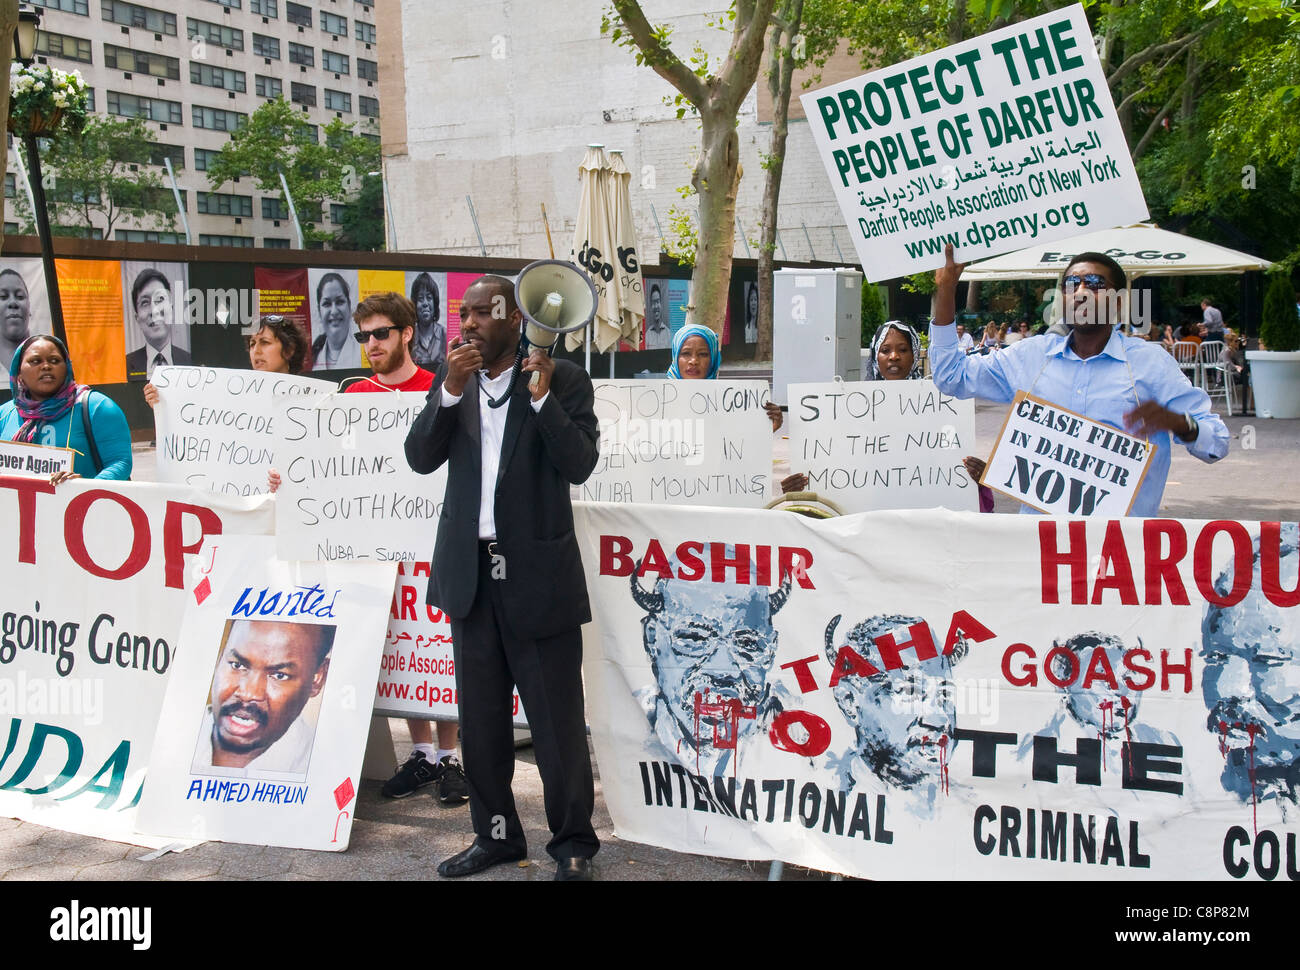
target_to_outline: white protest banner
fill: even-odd
[[[412,563],[399,563],[375,702],[375,714],[454,720],[459,716],[450,618],[439,609],[426,603],[426,593],[431,567],[430,563],[423,561]],[[517,727],[526,728],[526,719],[516,690],[511,714]]]
[[[42,477],[48,478],[52,473],[72,470],[74,459],[74,453],[71,449],[46,446],[22,442],[4,441],[0,443],[0,475],[18,475]]]
[[[309,398],[336,390],[336,383],[313,378],[266,372],[206,367],[159,367],[151,378],[160,398],[154,412],[157,437],[157,473],[160,481],[188,485],[230,495],[256,495],[267,493],[267,472],[277,463],[274,451],[274,405],[276,400]]]
[[[338,394],[310,401],[281,401],[276,419],[276,448],[283,482],[277,494],[277,552],[282,558],[308,560],[373,559],[407,561],[426,560],[431,555],[447,477],[446,464],[430,476],[413,473],[405,459],[404,442],[411,425],[425,407],[426,394],[417,392]]]
[[[595,380],[595,413],[599,423],[600,456],[593,474],[573,492],[576,500],[744,507],[762,507],[769,498],[771,471],[771,425],[763,406],[771,398],[766,381],[678,380]]]
[[[1101,228],[1143,221],[1149,214],[1082,6],[1076,4],[802,96],[810,126],[868,280],[879,281],[943,266],[945,243],[954,244],[959,261],[969,261],[1080,234],[1086,227]]]
[[[339,851],[347,848],[366,741],[396,565],[377,562],[313,563],[277,561],[272,538],[239,536],[211,540],[212,556],[194,590],[180,633],[186,648],[177,655],[166,695],[137,822],[149,834]]]
[[[178,652],[181,617],[190,595],[185,588],[186,571],[204,559],[208,541],[241,533],[271,534],[274,507],[264,499],[222,497],[185,487],[76,479],[55,487],[38,478],[0,477],[0,546],[6,559],[0,614],[0,814],[74,832],[125,842],[161,845],[135,834],[136,806],[150,756],[167,678]]]
[[[874,879],[1296,879],[1300,753],[1300,582],[1300,534],[1295,523],[999,516],[934,510],[872,512],[821,521],[770,511],[677,508],[591,503],[575,509],[594,618],[584,629],[585,692],[603,793],[619,837],[688,852],[745,859],[771,859]]]
[[[1057,515],[1115,517],[1127,516],[1158,445],[1021,391],[1014,398],[983,477],[983,484],[1044,512]]]
[[[963,467],[962,458],[974,448],[974,401],[944,396],[929,379],[791,385],[789,414],[791,471],[808,474],[808,490],[832,499],[847,512],[887,509],[942,507],[969,511],[978,510],[977,488]]]

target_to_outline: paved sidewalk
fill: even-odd
[[[467,807],[444,808],[425,792],[394,802],[379,796],[379,782],[364,780],[359,789],[350,847],[343,854],[212,842],[142,862],[149,849],[75,835],[16,820],[0,819],[0,880],[319,880],[324,879],[411,880],[436,879],[436,862],[465,848],[471,840]],[[1228,458],[1215,465],[1205,465],[1176,448],[1162,510],[1171,517],[1297,520],[1300,508],[1300,421],[1228,418],[1233,440]],[[598,878],[606,881],[761,880],[767,877],[766,863],[748,863],[677,853],[619,840],[614,835],[597,773],[595,828],[604,845],[596,860]],[[543,849],[547,840],[540,780],[530,748],[517,752],[515,792],[531,849],[528,864],[496,867],[474,879],[516,881],[551,880],[554,868]],[[991,405],[977,405],[975,455],[987,456],[1006,409]],[[149,446],[137,446],[136,479],[153,480],[154,454]],[[774,473],[779,477],[788,467],[788,441],[783,438],[776,445]],[[392,721],[395,748],[404,755],[409,744],[403,721]],[[825,875],[786,866],[785,879],[826,879]],[[1012,503],[999,497],[998,511],[1012,511]]]

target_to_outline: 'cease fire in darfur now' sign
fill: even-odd
[[[985,472],[982,483],[1045,513],[1064,515],[1127,516],[1157,445],[1151,441],[1133,436],[1022,391],[1014,399]]]
[[[945,244],[951,243],[967,261],[1073,236],[1086,227],[1104,227],[1145,220],[1148,212],[1082,7],[1077,5],[998,30],[947,48],[802,96],[806,115],[864,269],[873,282],[942,266]]]

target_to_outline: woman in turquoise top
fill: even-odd
[[[124,414],[112,400],[75,381],[66,346],[56,336],[34,335],[25,340],[13,355],[10,367],[10,382],[14,398],[0,407],[0,440],[74,449],[73,472],[57,472],[50,478],[55,484],[72,477],[129,480],[132,468],[130,431]],[[88,415],[93,443],[86,437],[86,420]]]

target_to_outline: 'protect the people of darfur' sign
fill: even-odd
[[[943,266],[945,245],[951,243],[966,262],[1093,230],[1147,219],[1148,212],[1082,6],[1076,4],[803,96],[804,111],[868,279],[883,280]]]

